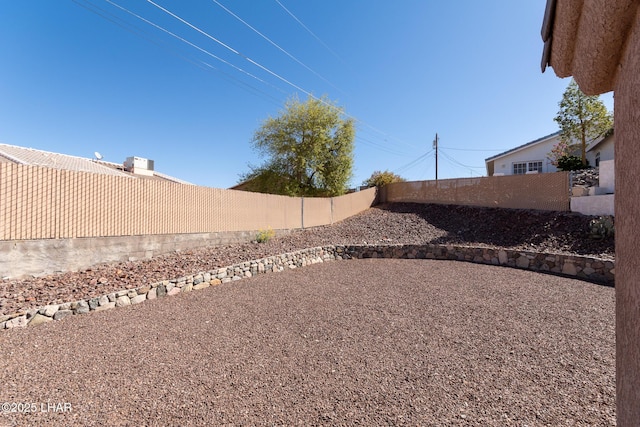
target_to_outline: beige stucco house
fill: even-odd
[[[543,71],[549,65],[558,77],[573,77],[583,92],[591,96],[614,90],[615,164],[616,257],[615,274],[616,326],[616,413],[618,426],[637,426],[640,419],[640,302],[640,252],[637,247],[640,230],[640,146],[640,59],[640,2],[636,0],[547,0],[541,34],[544,45],[541,67]]]

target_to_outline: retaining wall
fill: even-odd
[[[524,269],[576,278],[613,286],[615,277],[615,266],[613,261],[595,258],[557,254],[545,254],[501,249],[447,245],[359,245],[339,246],[317,247],[240,263],[210,271],[149,284],[141,283],[139,287],[119,291],[89,299],[46,306],[8,315],[0,316],[0,329],[38,325],[70,316],[136,304],[149,300],[205,288],[242,279],[256,275],[282,271],[327,261],[357,258],[441,259],[471,262]]]

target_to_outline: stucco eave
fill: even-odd
[[[545,48],[547,52],[543,54],[543,66],[545,54],[557,77],[573,76],[583,92],[589,95],[599,94],[613,90],[622,52],[639,7],[637,0],[555,0],[555,8],[551,11],[552,17],[545,16],[542,35],[544,40],[545,24],[548,28],[553,22],[551,33],[545,42]],[[553,0],[548,0],[547,9],[549,9]]]

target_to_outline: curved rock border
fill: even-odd
[[[492,248],[446,245],[337,245],[310,248],[284,254],[239,263],[211,271],[158,282],[132,289],[115,292],[85,300],[45,306],[9,315],[0,316],[0,329],[11,329],[17,327],[31,326],[62,319],[69,316],[137,304],[150,300],[239,280],[256,275],[283,271],[326,261],[359,258],[434,259],[462,261],[511,267],[571,277],[602,284],[613,286],[615,277],[615,265],[613,261],[596,258],[571,255],[540,253]]]

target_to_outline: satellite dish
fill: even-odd
[[[102,154],[96,151],[95,153],[94,151],[94,155],[97,160],[102,160],[103,156],[101,155]]]

